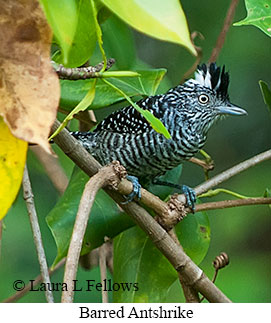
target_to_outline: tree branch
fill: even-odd
[[[234,17],[235,12],[238,2],[238,0],[232,0],[225,19],[223,27],[219,35],[215,46],[213,49],[211,56],[209,60],[209,63],[214,62],[216,61],[222,48],[225,41],[226,35],[231,25],[232,21]]]
[[[211,302],[231,302],[209,279],[192,261],[181,249],[169,235],[150,215],[147,211],[135,202],[132,202],[121,206],[126,213],[131,216],[136,223],[143,229],[157,247],[166,257],[177,271],[182,275],[188,285],[192,287],[203,295]],[[90,176],[97,172],[101,167],[97,161],[64,129],[54,139],[55,141],[66,154],[84,171]],[[119,204],[124,198],[116,191],[105,188],[105,191]],[[126,187],[130,194],[133,185],[127,180],[122,180],[119,186]],[[59,126],[59,122],[54,122],[53,131]],[[154,198],[159,200],[157,197]]]
[[[74,80],[84,80],[86,79],[99,77],[99,72],[103,69],[104,63],[105,62],[102,62],[95,66],[81,67],[76,67],[72,68],[68,67],[65,67],[61,64],[55,63],[57,62],[52,61],[51,64],[52,62],[53,67],[57,74],[60,79]],[[104,70],[107,70],[111,68],[115,62],[114,58],[109,58],[106,63],[106,69]]]
[[[106,243],[103,243],[99,248],[99,261],[100,275],[102,287],[102,302],[104,303],[108,303],[108,293],[105,286],[106,284],[106,268],[107,270],[106,263]]]
[[[24,197],[26,204],[33,234],[33,236],[38,256],[40,267],[42,279],[45,284],[51,285],[48,268],[47,264],[46,257],[42,241],[42,238],[38,221],[38,219],[35,207],[33,195],[30,181],[28,173],[27,166],[25,165],[23,177],[23,187]],[[45,295],[48,303],[54,303],[53,293],[50,289],[45,289]]]
[[[196,206],[196,212],[211,210],[217,209],[221,209],[235,207],[243,206],[256,205],[261,205],[270,204],[271,206],[271,198],[248,198],[248,199],[228,200],[216,202],[203,203]]]
[[[70,68],[65,67],[61,64],[55,63],[57,62],[52,61],[52,65],[61,80],[62,79],[76,80],[83,79],[95,78],[99,77],[99,73],[102,69],[104,65],[104,61],[95,66],[82,67]],[[110,69],[113,65],[115,63],[115,59],[111,58],[107,60],[106,66],[106,70]]]
[[[91,177],[85,186],[80,202],[72,234],[67,256],[63,282],[67,285],[67,290],[62,291],[62,297],[61,302],[64,303],[73,301],[74,290],[73,287],[73,281],[75,280],[76,276],[81,249],[84,236],[88,221],[89,215],[97,193],[99,189],[106,185],[112,185],[112,181],[116,181],[121,179],[121,171],[124,171],[122,166],[122,170],[118,162],[113,163],[100,169],[97,174]]]

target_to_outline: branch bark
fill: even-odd
[[[97,174],[90,178],[86,185],[81,198],[72,234],[67,256],[65,268],[63,282],[67,285],[67,289],[63,291],[61,301],[63,303],[72,302],[74,293],[73,282],[75,280],[77,271],[80,254],[83,240],[90,212],[94,202],[97,193],[99,189],[106,185],[112,185],[112,181],[120,180],[121,176],[118,178],[120,171],[117,170],[117,167],[120,167],[118,162],[116,162],[111,164],[100,169]]]
[[[218,209],[221,209],[235,207],[243,206],[258,205],[262,205],[271,204],[271,198],[248,198],[248,199],[228,200],[216,202],[203,203],[196,206],[196,212],[203,211]]]
[[[95,78],[99,77],[99,73],[102,69],[104,65],[104,61],[100,63],[95,66],[81,67],[71,68],[67,68],[62,65],[52,61],[52,65],[58,75],[60,79],[64,79],[75,80],[84,79]],[[113,65],[115,63],[115,59],[111,58],[107,60],[106,65],[106,70],[110,69]]]
[[[26,204],[33,234],[33,236],[38,256],[40,267],[42,279],[47,286],[51,285],[49,273],[47,264],[46,257],[42,241],[42,238],[38,221],[38,219],[35,207],[33,195],[30,181],[28,173],[27,166],[25,165],[23,177],[23,187],[24,197]],[[45,288],[45,293],[46,299],[48,303],[54,303],[53,293],[49,288]]]
[[[104,303],[108,303],[108,293],[106,287],[105,288],[106,282],[106,276],[107,278],[106,271],[107,267],[106,266],[106,242],[99,247],[99,259],[100,275],[102,287],[102,302]]]

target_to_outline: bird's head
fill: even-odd
[[[223,68],[217,67],[215,63],[208,65],[204,64],[199,66],[195,74],[195,79],[188,79],[182,86],[183,93],[185,96],[185,106],[184,108],[194,121],[198,121],[203,132],[205,133],[209,130],[210,126],[222,116],[225,115],[247,115],[246,111],[235,105],[230,102],[228,91],[229,81],[229,73],[225,71],[225,65]]]

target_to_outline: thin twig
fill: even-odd
[[[134,221],[143,229],[157,247],[166,257],[177,271],[183,276],[188,285],[192,287],[206,297],[207,300],[211,302],[230,302],[230,301],[191,260],[181,249],[168,234],[155,220],[147,211],[135,202],[132,202],[121,206],[126,213],[131,216]],[[84,171],[90,176],[96,173],[102,166],[67,132],[65,129],[54,138],[55,141],[66,154]],[[118,204],[123,201],[123,197],[116,191],[104,188],[105,190]],[[130,193],[132,189],[131,183],[126,180],[122,180],[121,183],[125,183]],[[56,121],[53,126],[53,131],[58,128],[60,122]]]
[[[25,199],[32,230],[35,244],[38,256],[42,278],[44,283],[48,286],[51,285],[49,273],[47,263],[46,257],[42,241],[42,238],[38,221],[38,219],[35,207],[33,194],[27,168],[27,166],[25,165],[23,177],[23,183],[24,199]],[[48,303],[54,303],[53,293],[48,287],[45,292],[46,299]]]
[[[52,61],[52,65],[61,80],[62,79],[76,80],[83,79],[95,78],[99,77],[99,72],[103,69],[104,63],[103,61],[95,66],[82,67],[70,68],[65,67],[61,64],[55,63],[57,62]],[[111,68],[115,62],[115,59],[111,58],[107,60],[105,71]]]
[[[64,290],[62,294],[61,302],[64,303],[68,302],[69,303],[73,301],[74,290],[73,289],[73,281],[75,280],[77,271],[79,258],[82,246],[84,236],[88,221],[89,215],[97,193],[100,188],[107,184],[107,185],[113,180],[117,180],[116,171],[116,163],[112,164],[101,168],[98,173],[91,177],[85,186],[80,202],[72,234],[67,256],[63,282],[67,285],[67,290]]]
[[[56,156],[48,154],[44,149],[37,145],[38,146],[32,146],[30,147],[43,166],[49,178],[54,186],[61,195],[63,194],[66,189],[68,185],[68,178],[64,171],[59,162],[59,160]]]
[[[251,158],[246,160],[219,174],[215,176],[209,180],[198,186],[195,189],[196,194],[199,195],[218,185],[223,182],[224,182],[234,176],[260,163],[271,159],[271,149],[270,149]]]
[[[107,276],[106,272],[107,268],[106,263],[106,248],[107,250],[106,242],[99,247],[99,261],[100,273],[102,288],[102,302],[104,303],[108,303],[108,293],[106,287],[106,282]]]
[[[238,0],[232,0],[225,19],[224,22],[223,27],[219,35],[215,46],[213,49],[211,56],[210,55],[209,63],[214,62],[216,61],[221,50],[225,41],[226,35],[231,25],[232,21],[234,17],[235,12],[238,2]]]
[[[215,202],[203,203],[196,206],[196,212],[203,211],[228,208],[244,206],[259,205],[266,205],[271,204],[271,198],[248,198],[248,199],[228,200],[221,201]]]
[[[20,299],[32,289],[42,282],[43,280],[42,275],[40,274],[35,278],[33,282],[27,283],[29,284],[25,286],[25,288],[17,292],[13,295],[6,299],[1,302],[5,303],[9,303],[18,301]],[[49,274],[50,276],[54,274],[57,270],[63,266],[66,260],[66,258],[63,258],[55,267],[54,265],[54,269],[49,269]]]
[[[188,160],[188,161],[193,163],[201,167],[206,171],[209,171],[214,169],[214,163],[212,162],[207,162],[201,159],[200,159],[193,157]]]
[[[195,38],[199,36],[201,38],[199,39],[204,39],[203,35],[200,33],[196,31],[194,31],[191,35],[191,40],[197,53],[196,59],[192,66],[185,72],[180,82],[180,84],[181,84],[186,81],[186,79],[190,77],[191,75],[196,69],[201,60],[202,56],[202,48],[198,46],[196,46],[194,42]]]

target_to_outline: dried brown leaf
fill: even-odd
[[[0,103],[0,113],[9,126],[12,133],[23,140],[41,145],[45,150],[50,151],[47,139],[52,125],[55,119],[60,95],[60,88],[58,78],[51,66],[50,59],[50,53],[52,34],[38,0],[0,0]]]

